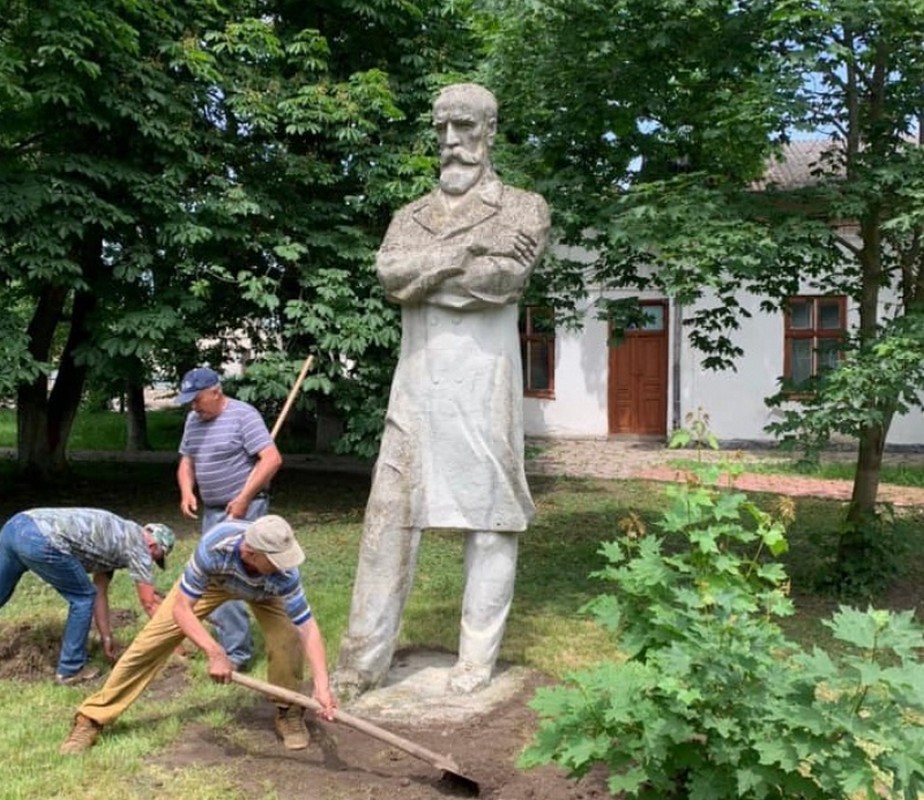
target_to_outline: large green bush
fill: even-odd
[[[521,757],[523,767],[555,762],[578,778],[600,763],[608,767],[610,791],[640,798],[749,799],[916,798],[924,788],[924,668],[917,658],[924,634],[911,613],[843,608],[827,623],[837,641],[836,652],[806,651],[786,638],[776,620],[792,612],[786,572],[773,558],[786,549],[785,524],[792,507],[782,503],[779,513],[769,515],[732,487],[731,470],[698,469],[699,479],[667,490],[670,503],[654,534],[633,521],[619,540],[604,544],[601,550],[609,564],[597,575],[612,584],[612,592],[592,600],[587,609],[616,635],[625,659],[571,674],[564,685],[540,690],[531,704],[544,719],[534,741]]]

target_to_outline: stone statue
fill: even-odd
[[[401,352],[392,385],[383,438],[367,507],[348,629],[343,639],[334,681],[341,696],[350,697],[381,684],[390,668],[405,602],[411,588],[422,528],[447,528],[465,530],[465,579],[458,661],[450,673],[448,691],[468,694],[489,684],[513,597],[518,539],[534,513],[523,465],[522,381],[517,302],[548,240],[549,210],[541,196],[504,185],[494,173],[489,156],[497,131],[497,103],[492,93],[475,84],[455,84],[442,91],[432,107],[442,166],[437,190],[397,211],[377,256],[376,270],[388,298],[402,306]]]

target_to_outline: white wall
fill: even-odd
[[[608,323],[595,318],[596,310],[591,304],[584,311],[584,327],[578,331],[557,331],[555,359],[555,399],[524,397],[524,429],[527,436],[570,437],[606,437],[608,433]],[[659,295],[644,292],[633,295],[642,300],[661,300]],[[668,394],[668,408],[671,402]]]
[[[555,399],[524,397],[524,429],[527,436],[574,437],[606,436],[608,423],[607,412],[607,323],[592,318],[592,312],[588,312],[583,330],[576,332],[557,332],[555,347]]]
[[[704,355],[693,348],[687,337],[681,337],[680,378],[681,426],[688,413],[695,413],[701,408],[710,417],[710,429],[720,439],[768,440],[772,438],[762,430],[774,417],[763,401],[778,390],[777,380],[783,371],[783,323],[780,314],[768,314],[760,310],[758,298],[749,298],[742,301],[742,306],[753,314],[750,319],[742,318],[740,330],[734,332],[734,343],[746,353],[736,361],[736,371],[714,371],[702,367]]]

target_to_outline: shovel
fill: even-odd
[[[470,796],[479,796],[480,788],[477,782],[461,773],[458,766],[452,758],[429,750],[424,747],[344,711],[337,709],[334,713],[334,720],[386,743],[422,760],[443,771],[443,780],[460,789]],[[231,678],[233,682],[277,699],[289,702],[317,712],[322,710],[322,706],[311,697],[237,672],[231,672]]]
[[[313,366],[315,359],[314,355],[308,355],[292,387],[281,411],[275,423],[271,432],[271,436],[274,440],[296,398],[298,392],[308,372]]]

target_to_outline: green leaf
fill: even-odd
[[[610,791],[614,796],[618,796],[622,791],[631,794],[636,793],[641,786],[646,782],[647,776],[643,769],[637,767],[628,770],[621,774],[616,774],[612,775],[608,778],[607,785]]]
[[[795,748],[786,742],[778,740],[768,740],[766,741],[757,741],[753,743],[754,748],[758,754],[760,764],[770,766],[778,766],[788,771],[798,770],[801,760]]]

